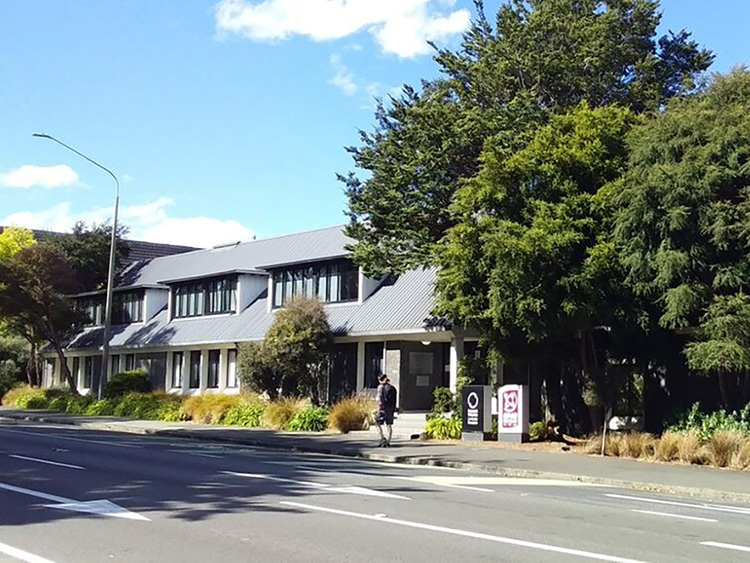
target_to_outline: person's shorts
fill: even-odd
[[[394,412],[380,411],[378,414],[378,419],[382,419],[382,423],[380,424],[393,425],[394,419]]]

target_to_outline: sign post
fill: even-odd
[[[528,385],[505,385],[499,388],[498,397],[499,410],[498,417],[498,441],[522,443],[529,441],[529,408]]]
[[[464,387],[462,391],[462,440],[483,441],[485,438],[485,434],[490,432],[492,427],[492,408],[491,404],[492,398],[492,386],[473,385]]]

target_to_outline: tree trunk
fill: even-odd
[[[731,411],[732,409],[732,402],[731,391],[727,379],[728,375],[724,372],[720,372],[718,375],[718,380],[722,401],[724,408]]]
[[[77,395],[78,393],[76,383],[68,367],[65,355],[61,345],[55,341],[54,346],[61,365],[61,373],[63,380],[67,382],[69,389],[73,395]]]
[[[750,374],[745,373],[740,376],[743,378],[742,393],[742,402],[740,406],[742,408],[750,402]]]

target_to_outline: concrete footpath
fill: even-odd
[[[16,421],[71,425],[93,430],[165,436],[202,441],[215,442],[351,457],[383,462],[445,467],[510,477],[570,480],[652,492],[688,495],[707,500],[740,502],[750,504],[750,473],[707,467],[645,462],[615,458],[604,458],[569,452],[547,452],[501,447],[497,445],[461,444],[424,441],[397,441],[388,449],[377,448],[375,434],[360,432],[344,435],[282,432],[264,429],[248,429],[188,423],[169,423],[109,417],[80,416],[1,407],[0,418]]]

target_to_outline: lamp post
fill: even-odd
[[[102,399],[103,383],[107,376],[109,360],[109,347],[111,332],[112,309],[114,274],[116,250],[116,244],[120,189],[119,181],[112,171],[79,151],[47,133],[33,133],[34,137],[49,139],[69,150],[108,173],[114,181],[116,189],[111,239],[106,292],[105,313],[102,349],[102,361],[97,390],[97,398]]]

